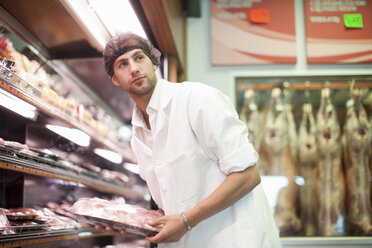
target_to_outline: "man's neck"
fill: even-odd
[[[149,103],[151,99],[153,93],[155,89],[156,85],[155,86],[151,91],[144,95],[138,95],[130,94],[130,96],[135,103],[138,108],[145,114],[147,115],[147,114],[146,110]]]
[[[149,130],[151,130],[151,129],[149,121],[149,116],[146,110],[156,86],[155,84],[155,86],[152,91],[145,95],[137,96],[139,95],[130,95],[137,107],[142,113],[146,124]],[[156,84],[158,83],[158,79],[157,82]]]

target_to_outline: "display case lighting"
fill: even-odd
[[[93,152],[105,159],[113,163],[118,164],[122,163],[123,161],[122,156],[119,154],[115,152],[108,150],[97,148],[95,148]]]
[[[90,136],[78,129],[66,127],[55,125],[46,124],[45,127],[50,130],[69,140],[74,143],[80,146],[87,147],[90,145]]]
[[[36,108],[28,103],[2,89],[0,89],[0,105],[24,117],[33,120],[35,120],[37,116],[36,115]]]
[[[132,172],[132,173],[139,174],[139,166],[135,164],[126,162],[126,163],[123,164],[123,167],[128,170]]]

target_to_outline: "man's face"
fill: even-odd
[[[151,93],[155,86],[157,80],[156,76],[155,71],[157,67],[153,64],[149,57],[140,49],[134,49],[125,53],[120,56],[115,60],[113,68],[114,74],[112,78],[112,82],[117,86],[121,86],[125,90],[132,96],[137,97]]]

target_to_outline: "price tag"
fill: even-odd
[[[251,9],[249,12],[249,17],[251,22],[254,23],[269,23],[270,18],[269,17],[269,10],[267,9]]]
[[[344,14],[344,24],[346,28],[363,28],[363,25],[362,14]]]

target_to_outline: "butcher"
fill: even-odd
[[[266,198],[260,183],[261,179],[257,165],[258,155],[248,139],[247,125],[240,121],[234,107],[227,97],[215,88],[197,82],[171,83],[157,77],[155,72],[160,62],[160,52],[145,39],[132,33],[123,33],[115,36],[107,43],[103,54],[105,69],[114,84],[124,89],[135,102],[132,119],[133,133],[131,144],[137,158],[141,177],[146,181],[151,195],[159,208],[164,210],[165,216],[152,220],[149,224],[163,228],[157,235],[146,239],[153,243],[158,243],[158,248],[171,247],[200,248],[211,247],[218,248],[235,247],[281,247],[277,228]]]

